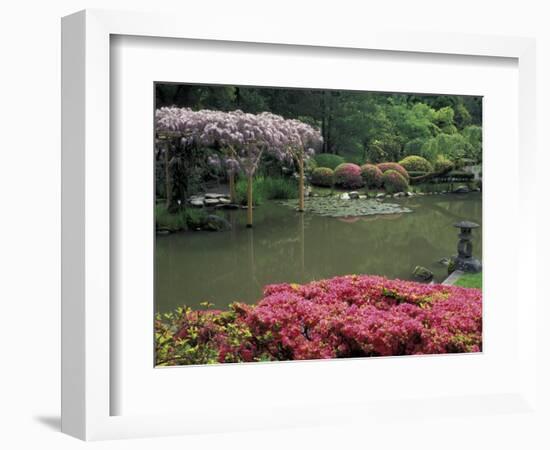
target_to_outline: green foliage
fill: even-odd
[[[411,171],[432,172],[433,171],[433,167],[431,163],[423,157],[414,155],[410,155],[405,158],[398,163],[405,168],[409,173],[409,175]]]
[[[187,226],[191,229],[196,229],[201,228],[204,224],[206,220],[207,214],[203,209],[197,209],[189,208],[185,210],[186,214],[186,220]]]
[[[450,134],[456,133],[457,129],[454,123],[454,111],[452,107],[448,106],[438,110],[435,115],[435,122],[437,126],[443,133]]]
[[[173,232],[186,230],[200,228],[204,222],[207,214],[204,210],[192,208],[181,209],[175,213],[171,213],[166,209],[166,205],[163,203],[155,205],[155,224],[156,228]]]
[[[338,155],[327,153],[319,153],[314,156],[314,159],[318,167],[329,168],[333,170],[339,165],[345,162],[344,158]]]
[[[176,231],[180,231],[187,230],[187,216],[185,210],[181,210],[174,214],[169,213],[165,205],[166,204],[156,204],[155,207],[155,223],[156,229],[162,229],[167,230],[172,232]]]
[[[426,141],[422,147],[422,156],[431,161],[435,161],[440,154],[450,160],[454,163],[475,153],[474,149],[468,140],[458,133],[452,134],[447,134],[443,133]]]
[[[247,205],[247,196],[248,182],[246,178],[239,178],[235,184],[235,199],[237,204],[243,205]],[[257,206],[262,204],[266,201],[263,190],[260,188],[261,184],[260,179],[263,180],[263,177],[258,177],[254,179],[252,184],[253,188],[252,205]]]
[[[435,160],[434,165],[434,170],[437,172],[445,172],[449,171],[453,169],[454,165],[452,161],[446,157],[442,155],[438,155]]]
[[[460,102],[454,108],[454,120],[455,124],[458,129],[463,129],[472,123],[472,116],[468,110],[464,103]]]
[[[287,178],[263,178],[262,185],[261,189],[265,192],[265,197],[269,200],[283,200],[290,199],[298,197],[298,188],[296,180]]]
[[[348,154],[345,158],[346,162],[358,165],[359,166],[363,165],[365,163],[365,159],[362,155],[352,154]]]
[[[409,186],[407,181],[400,173],[395,170],[390,169],[384,172],[383,175],[382,180],[384,188],[388,193],[404,192],[408,190]]]
[[[472,125],[463,129],[461,133],[465,140],[471,145],[472,149],[468,156],[476,162],[481,162],[482,158],[482,129],[480,126]]]
[[[163,366],[198,364],[210,364],[222,362],[241,362],[248,361],[247,352],[252,336],[250,329],[245,323],[238,321],[236,312],[237,304],[231,306],[230,310],[221,312],[209,309],[214,305],[208,302],[204,302],[200,305],[207,309],[195,311],[188,307],[178,308],[172,312],[160,314],[156,313],[154,326],[155,332],[155,353],[156,365]],[[227,353],[220,351],[226,347],[234,350]],[[262,335],[258,339],[267,338]]]
[[[403,143],[402,138],[396,135],[387,135],[382,139],[375,139],[369,147],[368,156],[369,162],[378,163],[385,161],[399,159],[401,155],[401,150]]]
[[[425,138],[414,138],[406,143],[404,147],[404,153],[407,155],[417,155],[421,154],[423,145],[426,140]]]
[[[381,170],[375,165],[371,164],[366,164],[361,166],[361,175],[364,181],[367,188],[379,188],[382,184],[382,178],[383,174]]]
[[[313,172],[318,166],[317,161],[312,157],[305,159],[304,170],[304,171],[307,176],[311,176]]]
[[[428,138],[433,136],[439,132],[435,123],[439,113],[429,106],[423,103],[418,103],[411,105],[404,103],[394,104],[387,110],[387,114],[392,121],[395,128],[396,134],[402,136],[404,143],[413,139],[420,138]]]
[[[334,180],[334,172],[332,169],[325,167],[317,167],[313,172],[311,178],[311,183],[316,186],[325,187],[332,187]]]
[[[298,194],[298,189],[296,180],[287,178],[276,178],[259,176],[253,179],[253,205],[257,206],[262,204],[269,200],[281,200],[297,198]],[[239,178],[236,183],[235,187],[237,204],[247,205],[247,191],[248,183],[246,178]]]

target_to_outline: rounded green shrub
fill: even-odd
[[[393,170],[398,172],[403,177],[404,177],[408,184],[409,179],[409,175],[407,171],[404,167],[397,163],[393,162],[383,162],[385,163],[381,163],[377,164],[377,167],[384,173],[389,170]]]
[[[329,168],[334,170],[338,165],[345,163],[345,159],[343,157],[333,154],[325,153],[315,154],[314,158],[316,162],[318,167],[322,167]]]
[[[334,171],[334,184],[338,187],[346,189],[356,189],[364,186],[364,182],[361,173],[361,169],[358,165],[351,163],[343,163],[336,167]]]
[[[398,163],[405,168],[410,174],[411,171],[422,172],[432,172],[433,168],[432,164],[426,159],[420,156],[414,155],[410,155],[405,158]]]
[[[312,157],[305,159],[304,168],[304,170],[306,175],[311,176],[313,172],[318,166],[316,160]]]
[[[403,192],[407,191],[409,187],[408,182],[397,170],[389,169],[383,173],[383,177],[382,177],[384,189],[389,193]]]
[[[361,175],[365,184],[369,188],[379,188],[382,184],[382,178],[383,174],[381,170],[377,166],[373,164],[365,164],[361,166]]]
[[[451,171],[454,167],[454,166],[453,162],[449,159],[442,155],[438,155],[436,159],[434,164],[434,168],[436,172],[445,172]]]
[[[311,183],[316,186],[325,187],[329,187],[333,186],[334,172],[332,169],[325,167],[319,167],[314,169],[312,173],[311,179]]]

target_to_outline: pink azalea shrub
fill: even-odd
[[[383,162],[385,163],[381,163],[377,164],[377,167],[384,173],[389,170],[395,170],[405,178],[407,182],[408,183],[410,179],[409,175],[406,169],[401,165],[397,163],[393,162]]]
[[[361,169],[361,174],[365,184],[369,188],[379,188],[382,184],[382,177],[383,173],[376,165],[372,164],[365,164],[360,167]]]
[[[361,173],[361,169],[358,165],[351,163],[343,163],[336,167],[334,171],[334,184],[338,187],[346,189],[356,189],[364,186],[364,182]]]
[[[428,285],[409,281],[391,280],[379,276],[351,275],[313,282],[304,285],[286,284],[270,285],[265,288],[263,299],[255,305],[233,304],[229,312],[214,311],[200,312],[187,310],[168,319],[158,317],[155,326],[157,341],[157,363],[166,365],[190,364],[195,355],[200,355],[200,363],[223,362],[291,360],[446,353],[479,352],[482,348],[482,297],[481,290],[440,285]],[[159,335],[168,340],[159,345]],[[178,355],[183,352],[183,356],[178,361]]]
[[[407,180],[398,172],[394,170],[387,170],[382,177],[382,183],[385,190],[389,193],[404,192],[408,190],[409,186]]]

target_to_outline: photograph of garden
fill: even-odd
[[[154,335],[156,366],[165,366],[482,352],[482,97],[466,96],[170,83],[154,85],[155,255],[155,304]]]

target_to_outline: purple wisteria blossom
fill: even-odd
[[[222,149],[222,157],[217,160],[212,159],[211,163],[224,168],[232,175],[238,171],[242,171],[249,181],[248,210],[248,225],[252,226],[252,195],[251,191],[252,179],[259,165],[263,154],[268,154],[285,165],[296,160],[300,171],[300,203],[303,209],[304,159],[314,154],[314,148],[322,142],[319,130],[298,120],[285,118],[268,112],[257,114],[246,113],[239,110],[227,112],[203,109],[196,112],[188,108],[164,107],[156,110],[156,132],[167,136],[180,138],[183,144],[209,147],[216,146]]]

